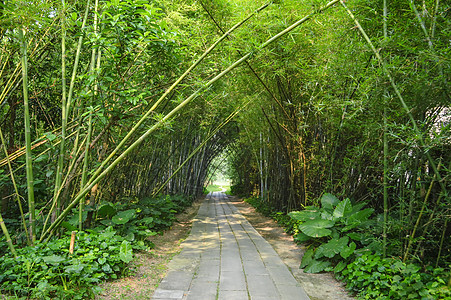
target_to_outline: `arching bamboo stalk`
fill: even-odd
[[[253,51],[248,53],[236,61],[209,81],[202,87],[193,93],[159,121],[152,126],[125,150],[99,174],[96,172],[84,189],[80,191],[74,199],[48,229],[42,233],[40,239],[41,241],[47,238],[62,221],[70,211],[74,207],[79,203],[80,199],[86,195],[92,187],[113,170],[119,162],[120,162],[145,140],[148,136],[164,125],[168,121],[174,117],[178,112],[198,96],[202,92],[209,88],[213,84],[259,51],[308,20],[314,15],[323,11],[341,0],[333,0],[323,7],[318,9],[279,33],[266,41]]]
[[[141,118],[133,127],[116,147],[108,157],[103,161],[94,174],[92,178],[94,178],[99,175],[107,164],[116,154],[141,125],[145,121],[149,118],[150,115],[158,106],[180,83],[193,69],[197,67],[212,50],[234,31],[241,26],[259,12],[269,6],[269,3],[267,3],[261,7],[241,21],[236,24],[225,33],[203,53],[182,75],[172,84],[154,104]],[[90,181],[87,183],[91,183]]]
[[[383,257],[386,257],[387,241],[388,207],[388,152],[387,113],[387,109],[388,101],[384,96],[383,124],[383,161],[384,165],[383,176],[383,201],[384,209],[383,232]],[[387,0],[383,0],[383,33],[385,42],[388,38],[387,25]],[[387,89],[385,87],[385,94],[387,93]]]
[[[0,226],[4,235],[5,235],[7,244],[10,249],[10,250],[14,257],[17,257],[17,253],[16,252],[13,244],[9,233],[2,217],[1,211],[0,213]]]
[[[241,107],[237,109],[233,112],[220,124],[210,133],[200,145],[193,150],[190,154],[179,166],[173,173],[153,194],[153,196],[154,196],[161,192],[161,191],[168,183],[182,168],[187,162],[205,146],[207,142],[213,138],[217,132],[221,129],[233,119],[250,101],[249,101]]]

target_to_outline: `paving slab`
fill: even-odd
[[[310,299],[269,243],[259,234],[222,192],[215,192],[209,194],[203,202],[195,219],[189,236],[182,244],[183,250],[168,265],[168,272],[153,295],[151,299],[156,300],[168,299],[173,300],[273,300],[305,300]]]

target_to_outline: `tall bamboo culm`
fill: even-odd
[[[383,256],[386,257],[387,241],[387,234],[388,212],[388,148],[387,125],[387,107],[388,103],[387,98],[387,90],[385,87],[384,98],[383,123],[383,160],[384,164],[383,179],[383,198],[384,212],[383,235]],[[387,0],[383,0],[383,29],[384,41],[387,41],[388,36],[387,29]]]
[[[36,224],[35,209],[34,188],[34,184],[32,164],[31,141],[31,130],[30,121],[28,91],[28,71],[27,50],[27,46],[24,29],[19,29],[19,38],[21,45],[21,54],[22,76],[23,89],[24,109],[25,142],[26,144],[26,163],[27,185],[28,199],[29,215],[30,227],[29,231],[30,237],[32,244],[34,244],[36,240]]]

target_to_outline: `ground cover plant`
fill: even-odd
[[[84,299],[93,298],[99,291],[96,285],[104,281],[116,279],[127,275],[134,270],[129,269],[128,265],[133,259],[133,251],[148,250],[155,246],[146,238],[161,233],[172,225],[175,220],[175,215],[181,212],[192,203],[191,198],[180,195],[162,196],[154,199],[148,198],[123,203],[103,203],[96,210],[91,228],[77,233],[73,253],[68,252],[72,233],[68,230],[61,238],[52,239],[47,243],[42,243],[17,249],[16,257],[6,251],[0,261],[0,292],[22,299]],[[72,230],[78,229],[78,215],[74,214],[63,227]]]
[[[308,273],[333,272],[338,279],[344,281],[348,290],[360,299],[446,299],[451,297],[449,270],[428,266],[424,268],[417,264],[404,262],[396,255],[384,258],[382,248],[382,242],[379,237],[383,228],[378,228],[376,218],[370,218],[374,211],[371,207],[365,209],[363,204],[353,206],[349,199],[340,200],[332,194],[325,193],[320,199],[321,207],[310,206],[300,211],[293,211],[287,214],[274,211],[257,197],[252,197],[245,200],[260,212],[271,217],[284,227],[286,232],[293,234],[294,241],[307,247],[299,267]]]

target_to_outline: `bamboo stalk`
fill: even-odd
[[[61,64],[61,68],[62,76],[61,74],[62,84],[62,103],[61,107],[62,111],[62,116],[61,139],[56,172],[55,177],[56,175],[53,198],[57,203],[56,217],[59,213],[60,202],[57,199],[57,193],[60,188],[61,184],[64,161],[65,148],[66,134],[67,118],[66,105],[67,100],[66,97],[66,48],[65,41],[66,37],[65,14],[66,7],[65,6],[65,0],[62,0],[62,6],[61,29],[61,51],[62,57]]]
[[[64,188],[68,186],[70,182],[70,178],[73,173],[75,164],[76,164],[77,159],[73,159],[67,171],[67,173],[62,182],[58,191],[56,191],[56,197],[59,198]],[[56,207],[58,203],[53,198],[52,204],[46,219],[44,222],[42,231],[43,230],[44,231],[52,213]],[[81,150],[85,144],[87,138],[86,136],[83,140],[81,145],[76,152],[74,156],[74,157],[78,157],[81,151]]]
[[[9,155],[9,160],[12,161],[20,157],[26,153],[26,148],[25,146],[21,148],[20,148],[14,152]],[[38,147],[49,142],[50,142],[50,140],[44,136],[32,142],[31,150],[32,149],[33,150]],[[5,159],[0,160],[0,167],[2,167],[8,163],[8,159],[4,158]],[[52,145],[54,146],[58,145],[60,142],[59,140]],[[78,123],[74,125],[71,125],[73,126],[68,128],[71,129],[78,125]],[[56,129],[52,131],[52,133],[56,133],[59,129]]]
[[[439,249],[437,255],[435,267],[436,268],[438,267],[441,254],[441,252],[443,248],[443,243],[444,241],[447,228],[448,218],[446,218],[445,221],[442,232],[442,234],[440,242]],[[451,286],[451,278],[450,280],[447,286]]]
[[[426,195],[425,196],[422,206],[414,226],[412,233],[409,237],[408,245],[404,254],[403,262],[405,262],[406,261],[411,247],[422,216],[424,211],[425,210],[427,201],[431,193],[433,185],[436,179],[436,175],[434,173],[434,176],[430,184]],[[440,169],[440,163],[437,168]]]
[[[64,165],[65,148],[66,140],[66,129],[67,119],[69,115],[72,100],[73,92],[79,61],[83,38],[83,33],[79,38],[72,73],[68,94],[66,100],[66,80],[65,78],[66,74],[65,55],[66,57],[65,44],[66,31],[65,28],[65,2],[62,0],[63,9],[62,14],[62,85],[62,125],[61,136],[60,151],[58,161],[54,191],[54,199],[57,203],[56,208],[56,216],[58,216],[61,208],[61,200],[59,197],[60,193],[58,193],[61,187],[62,174]],[[83,30],[86,24],[89,10],[90,0],[88,0],[86,6],[85,12],[82,24],[81,30]]]
[[[434,12],[433,14],[433,18],[431,26],[431,32],[430,37],[431,35],[431,40],[433,40],[435,35],[436,22],[440,0],[436,0]]]
[[[447,196],[448,192],[437,169],[437,167],[429,152],[424,141],[423,134],[419,129],[410,109],[404,100],[394,80],[383,59],[360,24],[351,11],[346,5],[343,0],[339,0],[342,5],[345,9],[350,17],[355,23],[357,27],[368,44],[374,53],[376,57],[381,65],[383,70],[390,82],[403,108],[408,116],[414,130],[417,134],[417,138],[433,170],[437,177],[437,181],[438,181],[443,193]]]
[[[269,2],[261,7],[241,21],[236,24],[225,33],[203,53],[182,75],[174,82],[154,104],[141,118],[133,127],[116,147],[108,157],[103,161],[94,174],[92,178],[94,178],[99,175],[107,164],[116,154],[119,150],[128,140],[132,135],[150,115],[157,107],[179,84],[193,69],[197,67],[212,50],[235,30],[242,25],[259,12],[269,6]],[[91,181],[87,182],[91,184]]]
[[[22,75],[23,88],[24,108],[24,120],[25,132],[26,154],[26,166],[27,182],[28,202],[30,218],[30,236],[32,244],[34,244],[36,237],[36,228],[35,209],[34,188],[34,184],[32,164],[31,141],[29,105],[28,98],[28,73],[27,50],[27,45],[25,41],[25,34],[24,29],[19,29],[19,38],[21,42],[21,53]]]
[[[71,79],[69,87],[69,91],[67,96],[66,111],[67,115],[66,118],[69,115],[72,102],[73,92],[74,87],[76,78],[80,56],[81,49],[83,42],[83,34],[81,34],[78,41],[75,58],[72,73]],[[86,25],[87,20],[89,11],[90,1],[91,0],[87,0],[87,2],[84,16],[81,28],[81,31],[83,31]]]
[[[415,3],[412,1],[414,0],[410,0],[410,2],[409,3],[411,8],[414,12],[419,22],[421,28],[425,36],[429,46],[432,51],[433,48],[433,44],[428,32],[424,23],[417,9],[416,8]]]
[[[86,186],[87,169],[89,156],[89,152],[90,144],[92,133],[92,113],[90,113],[88,123],[88,134],[85,149],[84,161],[83,163],[82,176],[80,184],[80,188],[81,190]],[[85,200],[83,196],[80,200],[79,215],[79,231],[82,231],[83,225],[82,226],[83,220],[82,214],[83,216],[84,202]]]
[[[116,165],[120,162],[144,141],[149,135],[157,130],[173,117],[183,108],[198,96],[202,92],[204,91],[220,79],[249,58],[257,52],[284,35],[299,26],[303,23],[308,20],[316,13],[322,12],[341,0],[333,0],[321,8],[302,19],[268,40],[254,51],[248,53],[233,63],[228,67],[209,81],[202,87],[196,91],[183,101],[170,112],[151,127],[134,142],[112,162],[109,165],[106,169],[99,174],[94,174],[84,189],[78,193],[74,199],[48,229],[42,233],[40,239],[41,241],[48,237],[53,231],[62,221],[72,208],[78,204],[81,198],[88,193],[91,188],[114,169]]]
[[[275,101],[284,113],[286,117],[290,120],[292,120],[291,116],[287,113],[285,109],[282,105],[281,103],[271,91],[267,85],[257,73],[251,65],[246,61],[245,63],[249,69],[253,74],[268,93]],[[203,1],[200,1],[201,7],[205,10],[207,14],[211,19],[217,28],[224,34],[225,32],[214,18],[213,16],[203,3]],[[236,50],[239,55],[242,56],[242,55],[241,51],[237,50]]]
[[[17,257],[17,253],[16,252],[10,236],[6,226],[2,217],[1,211],[0,213],[0,226],[4,235],[5,235],[7,244],[10,249],[10,250],[14,257]]]
[[[250,101],[248,101],[244,106],[237,109],[233,112],[220,124],[208,135],[202,143],[195,148],[183,162],[179,166],[166,181],[162,184],[158,190],[154,192],[152,196],[158,195],[161,191],[169,182],[182,168],[188,161],[204,147],[206,143],[214,137],[216,133],[233,119]]]
[[[84,158],[82,172],[82,176],[80,184],[80,190],[82,190],[86,184],[87,176],[87,170],[89,158],[89,152],[92,134],[92,127],[93,123],[92,116],[92,112],[90,112],[88,122],[88,131],[86,145],[84,154]],[[83,227],[83,214],[85,199],[83,196],[80,200],[79,209],[79,231],[82,231]],[[95,0],[94,11],[94,33],[97,34],[98,32],[98,15],[97,17],[98,9],[98,5],[99,1]],[[96,50],[94,47],[92,50],[90,68],[90,72],[93,73],[95,69],[96,65]],[[98,88],[97,83],[94,86],[94,97],[98,96],[97,95]],[[99,50],[99,58],[97,61],[97,68],[100,69],[100,48]]]
[[[22,204],[20,200],[20,196],[18,190],[14,175],[8,153],[6,148],[6,144],[4,138],[1,128],[0,129],[0,137],[3,147],[7,161],[9,171],[10,171],[11,180],[13,184],[15,192],[16,198],[16,200],[18,204],[20,212],[25,234],[27,238],[28,243],[31,243],[31,241],[26,224],[23,209]]]
[[[383,236],[383,257],[386,257],[387,243],[387,236],[388,214],[388,145],[387,122],[387,98],[384,97],[383,122],[383,160],[384,164],[383,179],[383,199],[384,211]],[[383,27],[384,41],[388,40],[387,25],[387,0],[383,0]],[[387,89],[385,86],[385,93],[387,93]]]

